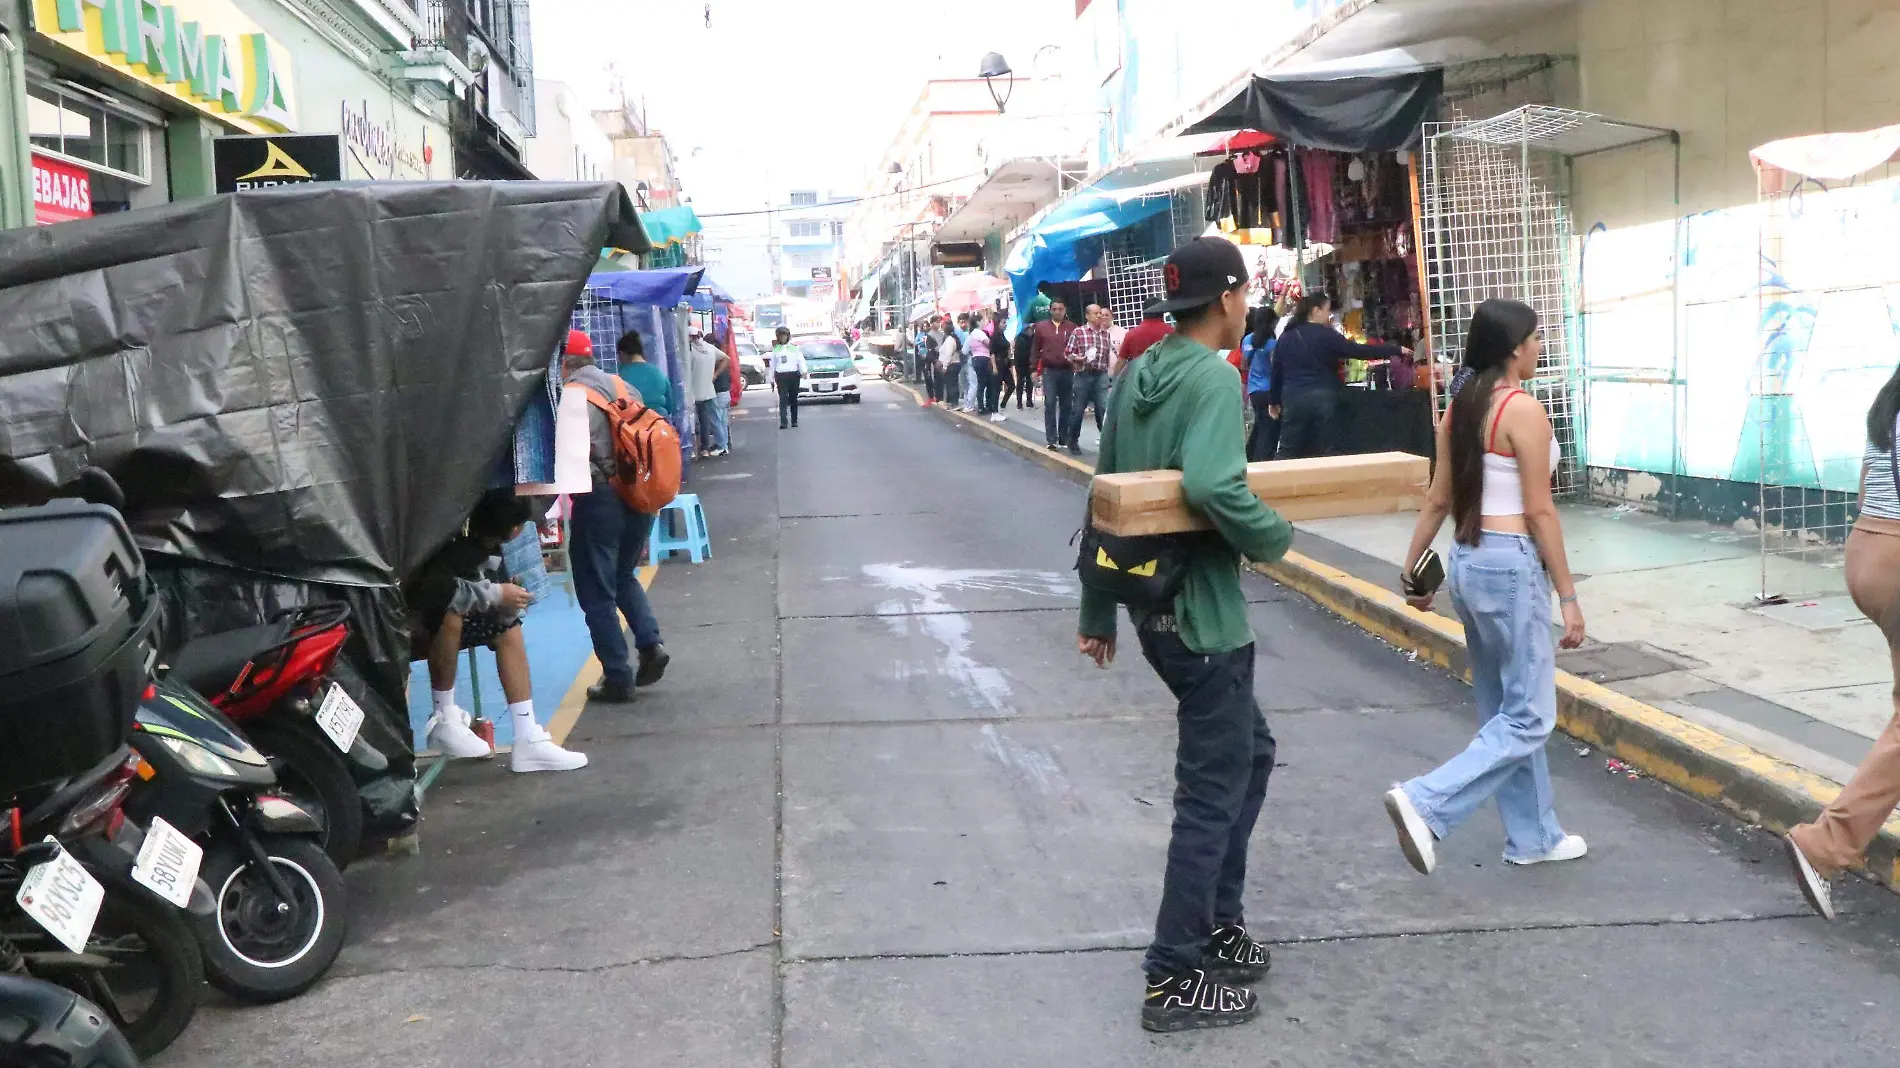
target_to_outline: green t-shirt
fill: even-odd
[[[671,384],[664,371],[650,362],[623,361],[618,368],[619,377],[638,393],[646,406],[668,418],[672,415]]]
[[[1112,392],[1098,453],[1097,474],[1164,469],[1181,470],[1183,493],[1188,503],[1213,523],[1219,538],[1198,539],[1189,553],[1187,575],[1173,606],[1181,639],[1195,653],[1209,656],[1240,648],[1253,640],[1238,571],[1241,557],[1268,563],[1284,557],[1294,537],[1292,525],[1253,494],[1247,483],[1241,384],[1236,370],[1219,353],[1178,333],[1160,340],[1126,371]],[[1116,636],[1116,604],[1106,594],[1086,586],[1082,590],[1079,634],[1103,638]]]

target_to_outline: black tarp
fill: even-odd
[[[401,691],[409,653],[396,586],[455,532],[490,481],[520,410],[539,387],[600,249],[648,244],[619,184],[450,182],[311,185],[218,197],[0,235],[0,506],[38,502],[88,463],[110,470],[126,490],[127,517],[167,588],[173,640],[257,621],[273,606],[342,599],[357,609],[356,670],[381,694],[385,723],[374,739],[407,769],[409,737]]]
[[[1300,147],[1346,152],[1394,151],[1412,145],[1443,92],[1443,69],[1392,75],[1325,79],[1276,79],[1254,76],[1247,87],[1215,112],[1183,132],[1190,135],[1249,129],[1266,133]]]

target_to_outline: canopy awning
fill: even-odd
[[[640,218],[654,248],[659,249],[671,245],[684,243],[687,238],[703,231],[703,226],[692,206],[683,205],[646,212]]]
[[[1255,76],[1242,91],[1185,132],[1190,135],[1235,130],[1257,130],[1301,147],[1347,152],[1395,151],[1416,141],[1420,127],[1444,91],[1443,68],[1395,75],[1312,79],[1289,79]]]
[[[1854,178],[1900,157],[1900,124],[1856,133],[1821,133],[1778,140],[1753,149],[1749,156],[1763,177],[1763,189],[1778,189],[1786,174],[1828,181],[1843,181]]]
[[[621,303],[673,307],[696,291],[704,272],[703,267],[682,267],[592,274],[586,286],[596,294]]]
[[[1063,164],[1040,157],[1011,159],[1000,164],[938,230],[934,239],[938,243],[982,242],[990,233],[1009,234],[1060,196]],[[1078,160],[1066,166],[1073,175],[1085,169]]]

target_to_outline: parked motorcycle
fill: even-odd
[[[125,1038],[102,1008],[64,988],[36,979],[0,974],[0,1064],[30,1068],[138,1068],[139,1061]]]
[[[195,638],[170,656],[166,677],[194,689],[233,721],[258,749],[270,756],[277,776],[276,793],[314,815],[321,826],[322,847],[340,869],[349,866],[359,851],[364,821],[356,776],[373,777],[388,769],[387,759],[359,736],[363,712],[342,688],[328,677],[349,635],[347,605],[315,605],[281,611],[264,624]]]
[[[135,784],[125,805],[135,823],[161,822],[189,836],[205,850],[200,875],[210,888],[210,914],[192,918],[208,982],[231,997],[253,1002],[277,1001],[304,992],[331,967],[343,947],[347,918],[346,893],[340,871],[321,846],[322,826],[310,812],[279,793],[270,760],[240,734],[232,723],[195,693],[166,679],[157,683],[138,707],[131,744],[152,770]]]
[[[16,805],[3,811],[10,834],[0,857],[0,897],[13,907],[0,911],[0,973],[45,979],[93,1000],[143,1056],[167,1047],[192,1019],[200,1000],[203,979],[200,953],[181,907],[210,911],[210,896],[197,873],[197,850],[165,857],[144,849],[148,837],[123,815],[123,802],[141,763],[137,755],[123,748],[96,769],[71,781],[57,784],[27,811]],[[150,884],[167,888],[168,899]]]
[[[880,352],[879,358],[880,362],[881,375],[884,380],[892,382],[903,382],[908,376],[905,357],[900,354],[889,352]]]
[[[211,904],[196,876],[197,848],[159,826],[139,827],[126,821],[122,805],[143,764],[124,747],[152,667],[157,598],[129,532],[114,507],[57,500],[42,507],[0,511],[0,738],[0,937],[0,973],[49,980],[95,1001],[143,1056],[163,1048],[189,1023],[200,998],[201,960],[180,906]]]

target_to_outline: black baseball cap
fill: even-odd
[[[1161,301],[1158,310],[1171,313],[1195,309],[1214,302],[1225,292],[1245,283],[1247,276],[1245,261],[1237,246],[1222,237],[1201,237],[1180,246],[1169,256],[1163,269],[1165,299]]]

